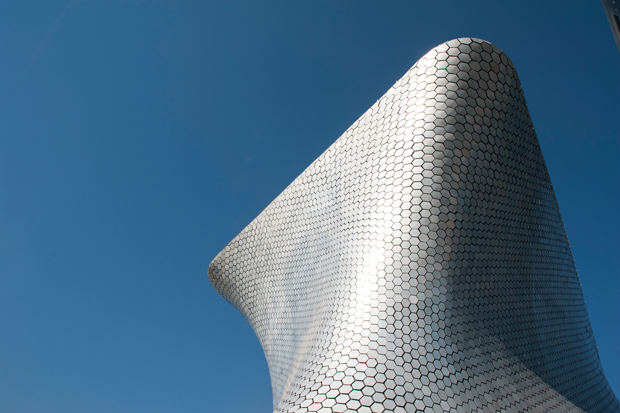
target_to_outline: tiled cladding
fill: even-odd
[[[246,317],[260,340],[268,361],[276,412],[376,412],[562,411],[619,412],[619,404],[603,375],[574,262],[552,188],[515,69],[507,56],[497,47],[480,39],[462,38],[440,45],[428,53],[254,220],[211,263],[208,276],[216,289]]]

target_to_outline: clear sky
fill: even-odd
[[[502,47],[516,65],[556,193],[579,273],[603,368],[616,394],[620,397],[620,219],[620,58],[600,1],[390,1],[335,0],[327,1],[68,1],[22,1],[0,2],[0,413],[95,412],[200,412],[271,413],[269,373],[260,345],[244,319],[209,285],[206,269],[213,257],[302,171],[333,142],[429,49],[454,37],[481,37]]]

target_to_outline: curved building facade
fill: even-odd
[[[275,412],[382,412],[558,411],[619,412],[620,407],[602,371],[573,259],[557,203],[515,69],[507,56],[497,47],[480,39],[462,38],[442,44],[425,55],[403,77],[217,255],[208,270],[211,283],[250,322],[265,352],[271,377]]]

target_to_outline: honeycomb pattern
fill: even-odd
[[[521,85],[510,59],[497,47],[480,39],[462,38],[442,44],[425,55],[394,86],[313,163],[214,259],[208,270],[211,283],[250,322],[264,350],[271,375],[275,412],[373,412],[568,411],[619,412],[619,404],[602,372],[576,269],[543,157],[525,103]]]

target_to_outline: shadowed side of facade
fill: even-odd
[[[480,39],[462,38],[442,44],[425,55],[394,86],[313,163],[214,259],[208,270],[212,285],[245,316],[258,336],[269,364],[275,412],[556,411],[618,412],[620,407],[602,372],[574,262],[548,174],[515,69],[506,55],[497,47]]]

